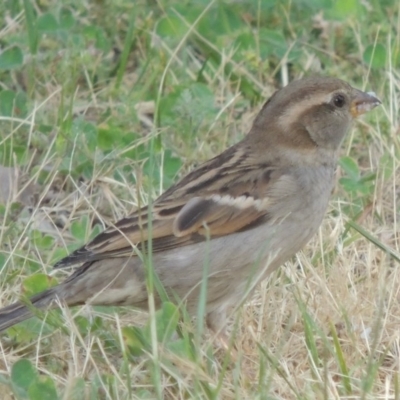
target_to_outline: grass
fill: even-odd
[[[170,0],[148,1],[83,2],[50,0],[44,3],[4,1],[0,6],[0,166],[12,168],[10,202],[4,194],[11,171],[0,168],[2,191],[0,195],[0,301],[1,307],[63,279],[63,272],[52,273],[51,267],[56,261],[141,204],[147,204],[191,168],[238,141],[246,133],[263,101],[282,85],[293,79],[314,74],[337,76],[362,89],[375,91],[384,104],[357,123],[343,146],[336,188],[322,228],[305,249],[261,285],[232,321],[235,334],[236,360],[217,347],[210,336],[199,323],[195,325],[170,302],[149,314],[125,308],[79,308],[61,310],[20,324],[0,335],[0,391],[2,398],[35,399],[151,399],[155,398],[258,399],[399,399],[399,254],[397,218],[397,172],[399,168],[398,120],[400,83],[399,4],[393,0],[361,2],[353,1],[210,1],[186,2]]]

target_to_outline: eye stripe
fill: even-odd
[[[330,92],[328,95],[325,93],[316,93],[311,96],[302,98],[304,99],[299,99],[299,101],[293,102],[279,118],[278,122],[282,130],[283,129],[287,129],[294,124],[300,120],[302,114],[310,112],[314,107],[318,107],[324,104],[331,102],[332,95]]]

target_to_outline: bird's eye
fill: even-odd
[[[344,96],[341,94],[337,94],[333,99],[333,103],[336,107],[341,108],[345,105],[346,101]]]

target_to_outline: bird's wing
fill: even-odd
[[[73,264],[113,257],[131,256],[136,251],[150,251],[154,253],[195,243],[249,229],[269,218],[269,211],[272,204],[280,200],[268,194],[286,175],[281,176],[277,170],[267,165],[253,164],[244,150],[234,146],[219,156],[207,162],[189,174],[177,184],[168,190],[151,205],[140,209],[107,229],[96,237],[92,241],[57,263],[54,267],[59,268]]]

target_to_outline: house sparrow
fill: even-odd
[[[251,292],[255,285],[290,258],[306,244],[320,226],[332,191],[339,147],[354,118],[372,109],[381,103],[373,94],[360,91],[336,78],[314,77],[295,81],[275,93],[265,104],[257,116],[249,133],[244,139],[192,171],[153,202],[151,206],[142,208],[111,226],[84,246],[58,262],[54,267],[61,268],[81,264],[70,277],[56,286],[34,296],[30,300],[34,307],[45,309],[57,306],[57,300],[69,306],[86,304],[99,305],[128,305],[147,309],[148,295],[143,257],[150,250],[152,264],[156,275],[171,299],[181,299],[191,314],[196,313],[205,264],[208,268],[206,304],[206,318],[208,326],[218,333],[226,324],[228,310],[236,306]],[[0,310],[0,331],[32,316],[32,307],[17,302]]]

